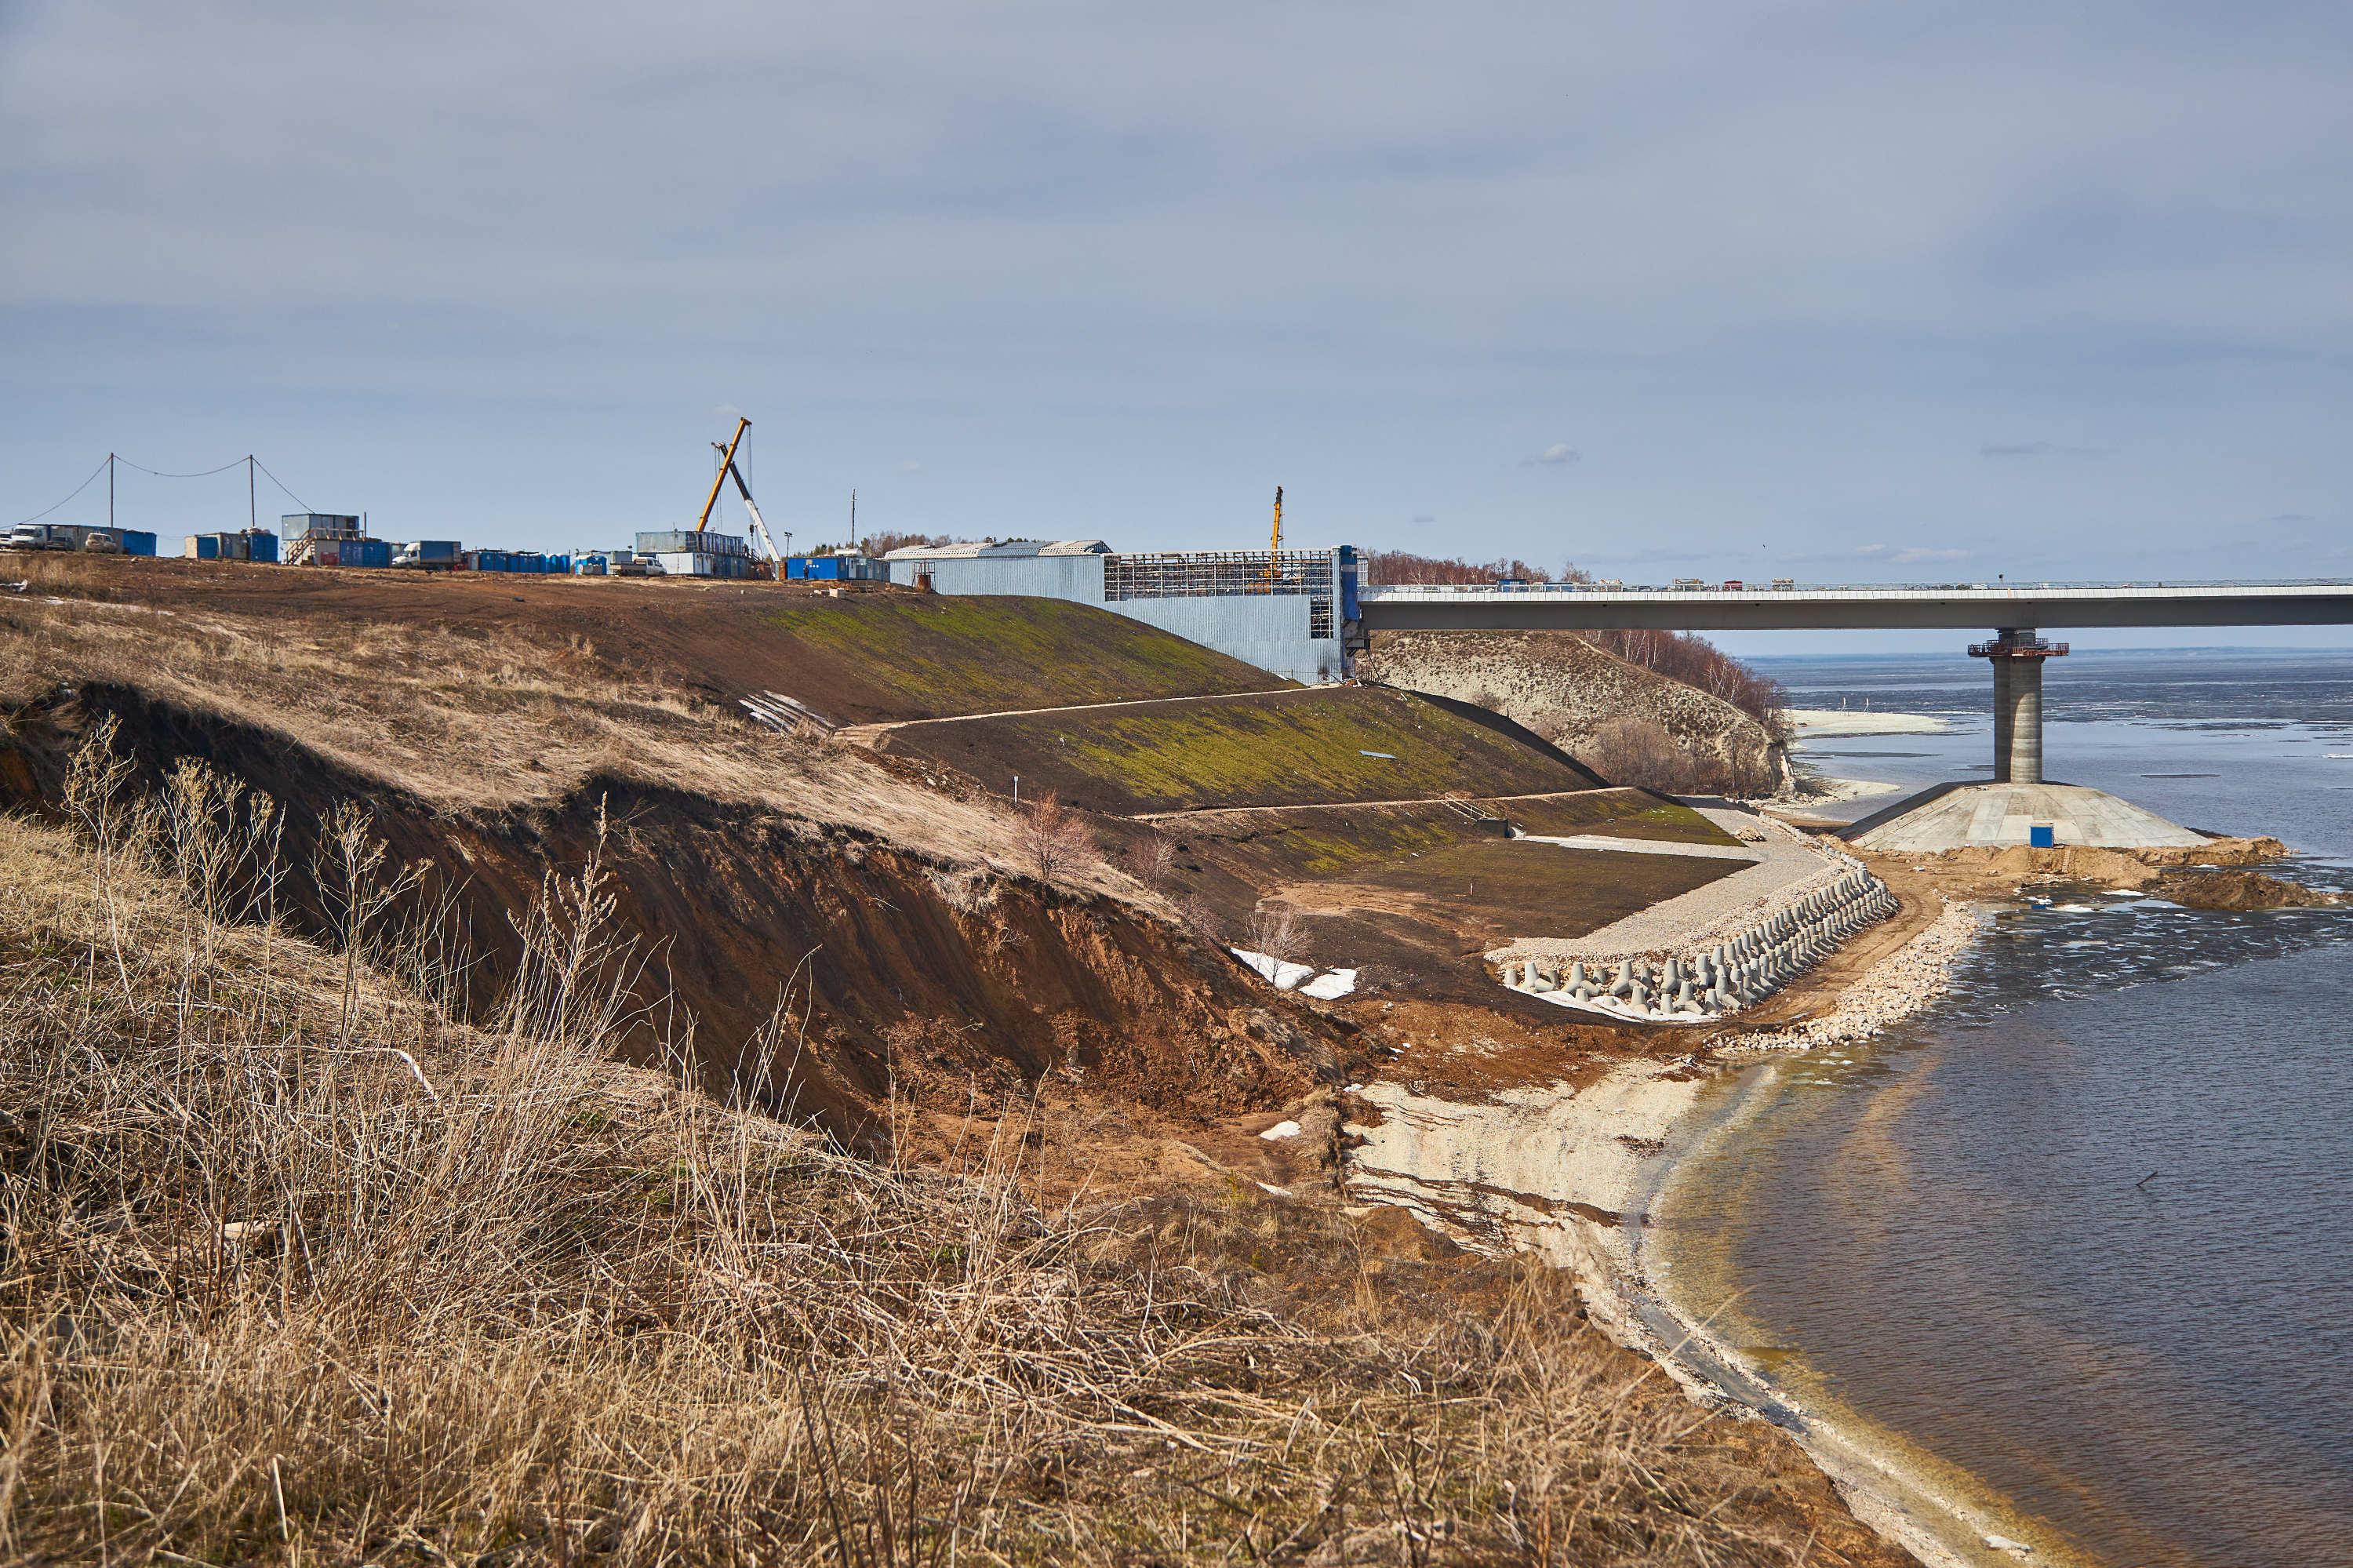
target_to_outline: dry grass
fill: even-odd
[[[662,679],[609,662],[586,638],[512,634],[493,644],[432,625],[163,610],[126,601],[0,593],[0,715],[63,685],[109,684],[137,691],[150,701],[272,731],[312,756],[452,811],[554,803],[602,774],[764,807],[802,821],[852,825],[953,864],[1034,874],[1034,857],[1021,853],[1028,820],[1002,802],[911,786],[860,748],[771,733]],[[1168,914],[1165,902],[1095,854],[1056,854],[1054,879]],[[77,558],[13,555],[0,572],[73,593],[90,564]]]
[[[80,835],[0,818],[0,1553],[14,1562],[762,1563],[1839,1562],[1747,1462],[1755,1448],[1579,1327],[1556,1280],[1496,1265],[1431,1266],[1401,1290],[1335,1209],[1267,1202],[1241,1183],[1213,1196],[1039,1208],[1024,1195],[1044,1161],[1083,1158],[1051,1125],[979,1128],[946,1171],[860,1163],[792,1128],[606,1059],[631,956],[607,942],[596,868],[550,884],[528,927],[530,956],[495,1026],[454,1026],[429,998],[451,961],[428,937],[371,929],[372,875],[355,869],[349,958],[298,942],[271,920],[270,810],[190,772],[164,801],[132,801],[104,755],[85,751],[72,793]]]

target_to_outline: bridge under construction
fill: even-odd
[[[1683,630],[1834,630],[1989,628],[1994,635],[1968,650],[1991,665],[1994,692],[1994,783],[2042,784],[2043,664],[2070,650],[2040,635],[2045,628],[2187,628],[2353,624],[2353,583],[2340,581],[1897,585],[1645,589],[1555,584],[1362,587],[1357,597],[1365,631],[1417,630],[1589,630],[1641,628]]]

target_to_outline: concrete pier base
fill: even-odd
[[[2044,641],[2032,628],[2002,628],[1992,641],[1972,645],[1969,654],[1990,661],[1994,680],[1994,783],[2042,784],[2042,662],[2049,658],[2066,656],[2069,645]]]

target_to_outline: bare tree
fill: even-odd
[[[1177,851],[1176,842],[1165,833],[1155,832],[1131,845],[1124,858],[1127,868],[1139,882],[1156,890],[1166,882],[1175,865]]]
[[[1053,881],[1095,854],[1095,842],[1085,823],[1062,806],[1056,793],[1050,791],[1028,807],[1021,830],[1020,843],[1024,857],[1039,880]]]
[[[1250,949],[1281,960],[1294,960],[1304,944],[1297,910],[1288,903],[1262,903],[1254,912],[1250,927],[1249,942]]]

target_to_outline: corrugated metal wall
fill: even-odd
[[[933,590],[941,594],[1020,595],[1067,599],[1101,607],[1160,628],[1278,674],[1307,683],[1345,679],[1346,661],[1339,637],[1310,636],[1311,599],[1300,596],[1255,594],[1124,599],[1104,602],[1104,556],[958,557],[924,561],[895,560],[889,563],[893,583],[914,584],[919,571],[929,572]]]
[[[1105,607],[1219,651],[1275,673],[1306,683],[1345,679],[1345,658],[1339,639],[1309,636],[1310,602],[1304,598],[1283,596],[1129,599]]]
[[[1103,602],[1103,557],[1097,555],[1041,556],[958,557],[926,561],[893,560],[889,563],[893,583],[914,584],[919,571],[929,571],[933,590],[943,594],[1020,595],[1060,599],[1101,606]]]

